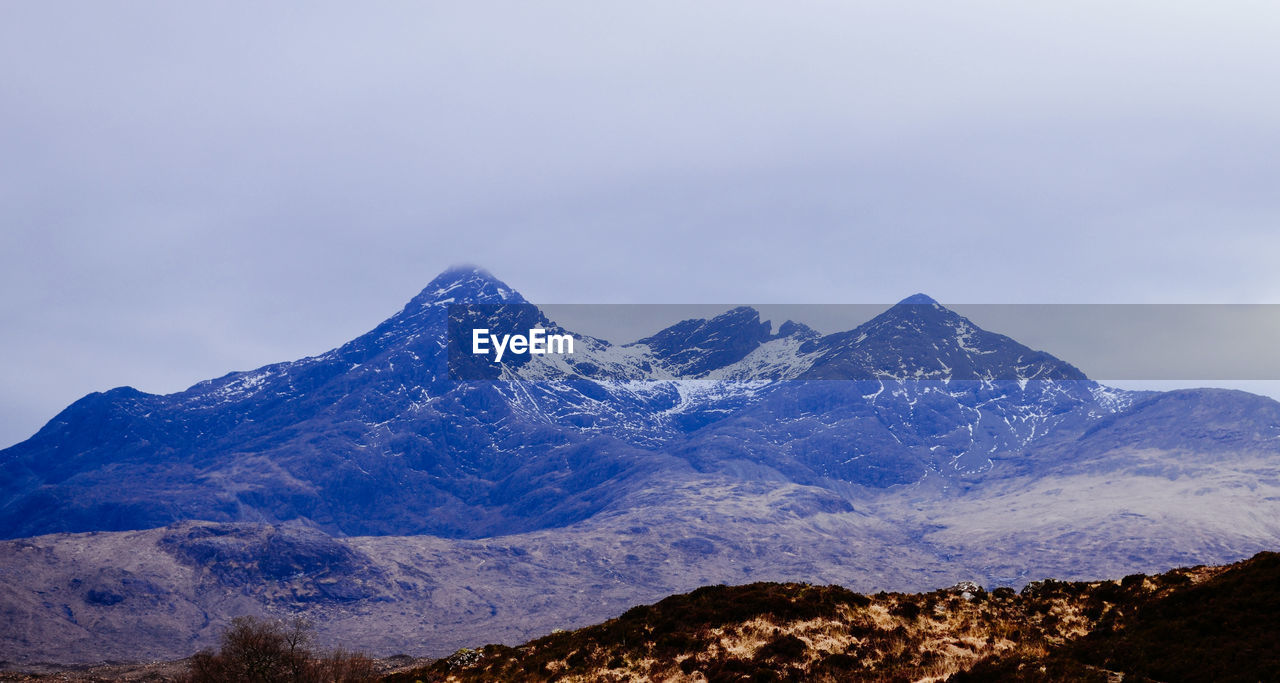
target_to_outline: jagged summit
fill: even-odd
[[[695,319],[685,320],[637,342],[649,346],[657,358],[667,363],[680,374],[697,375],[740,360],[769,338],[771,327],[769,322],[760,320],[759,312],[753,308],[743,306],[732,309],[709,320]]]
[[[487,304],[506,303],[524,304],[528,303],[519,292],[494,276],[488,271],[475,265],[456,265],[447,269],[435,278],[412,300],[410,305],[464,303]]]
[[[968,319],[923,294],[914,294],[850,331],[833,334],[802,346],[802,352],[821,354],[803,377],[809,379],[843,379],[859,377],[892,377],[900,379],[1033,379],[1088,380],[1080,370],[1049,354],[1031,349],[1006,336],[982,329]]]
[[[775,336],[781,338],[793,336],[804,339],[815,338],[821,335],[811,327],[803,323],[791,320],[787,320],[780,325]]]
[[[972,325],[967,319],[924,294],[914,294],[894,305],[860,326],[864,328],[888,327],[898,329],[912,329],[915,333],[927,336],[935,336],[939,334],[950,336],[949,330],[958,326]]]
[[[520,293],[482,268],[471,265],[459,265],[448,268],[433,279],[395,315],[381,323],[378,327],[351,343],[359,346],[370,344],[378,346],[426,333],[442,336],[448,304],[510,304],[525,305],[530,304]]]

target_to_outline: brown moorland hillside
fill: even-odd
[[[928,593],[860,595],[839,587],[772,583],[706,587],[631,610],[602,624],[543,637],[518,647],[495,645],[461,651],[423,667],[390,675],[388,681],[720,681],[1108,681],[1159,680],[1163,681],[1280,680],[1280,554],[1264,553],[1232,566],[1183,568],[1152,576],[1133,575],[1119,581],[1065,582],[1049,580],[1030,583],[1021,592],[964,585]]]

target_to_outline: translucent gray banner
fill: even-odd
[[[544,379],[581,377],[598,380],[685,379],[997,379],[1001,380],[1090,378],[1102,380],[1217,381],[1280,380],[1280,305],[1168,304],[938,304],[925,297],[913,297],[898,304],[768,304],[755,306],[699,304],[577,304],[450,307],[450,375],[456,379]],[[538,336],[573,337],[573,351],[535,346]],[[525,337],[535,328],[533,351],[518,342],[513,347],[502,344],[502,336]],[[477,347],[476,329],[488,330]]]

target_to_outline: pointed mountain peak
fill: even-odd
[[[519,293],[484,269],[473,265],[457,265],[447,269],[431,281],[414,300],[412,304],[443,304],[456,303],[499,304],[503,303],[522,304],[528,303]]]
[[[897,305],[940,305],[937,301],[925,294],[921,293],[916,293],[901,300]]]
[[[449,315],[449,304],[509,304],[529,310],[520,312],[541,317],[541,312],[511,287],[479,266],[454,266],[438,275],[397,313],[367,333],[342,345],[336,352],[348,361],[363,363],[369,358],[399,344],[424,343],[421,339],[429,339],[432,349],[437,343],[442,348]]]
[[[865,323],[860,328],[874,329],[882,327],[897,330],[899,334],[904,329],[912,329],[917,334],[922,333],[930,335],[947,334],[945,331],[967,322],[962,316],[940,304],[932,298],[922,293],[916,293],[900,301]],[[926,333],[926,329],[933,330]]]
[[[519,293],[483,269],[473,266],[455,266],[446,270],[436,277],[397,314],[384,321],[375,329],[342,348],[382,348],[399,340],[417,337],[424,329],[434,329],[445,324],[448,304],[505,304],[526,305],[530,304]]]
[[[1006,336],[982,329],[967,318],[922,294],[914,294],[852,330],[827,336],[804,351],[825,348],[824,356],[818,359],[804,378],[813,379],[873,377],[903,379],[1088,379],[1081,371],[1047,353],[1033,350]]]
[[[477,276],[493,279],[494,277],[490,271],[478,265],[470,263],[458,263],[448,267],[437,276],[434,281],[462,278],[466,278]]]
[[[971,324],[967,319],[928,296],[918,292],[902,300],[884,311],[859,327],[864,333],[879,328],[892,335],[899,335],[905,333],[935,337],[940,336],[953,336],[954,330]]]

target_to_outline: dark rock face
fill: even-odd
[[[696,377],[741,360],[770,337],[770,324],[759,320],[759,312],[747,307],[738,307],[710,320],[693,319],[683,321],[636,343],[648,345],[659,359],[674,369],[675,374]]]
[[[1029,379],[1042,380],[1088,380],[1084,373],[1047,353],[1032,350],[1005,336],[982,330],[966,319],[921,295],[914,295],[852,330],[809,341],[800,350],[819,354],[819,358],[801,377],[805,379],[869,379],[889,375],[900,378],[966,380],[976,381]]]
[[[260,525],[180,526],[159,539],[159,547],[185,564],[208,571],[224,586],[235,588],[254,587],[266,584],[291,584],[291,596],[294,601],[354,601],[373,597],[376,593],[371,584],[382,583],[382,575],[369,558],[317,530],[300,527],[264,527]]]
[[[124,601],[124,596],[109,590],[101,590],[93,589],[88,592],[85,598],[86,603],[95,605],[110,606]]]

